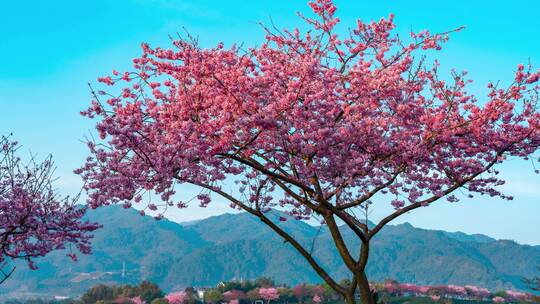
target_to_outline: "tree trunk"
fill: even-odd
[[[353,297],[349,296],[345,297],[344,300],[346,304],[356,304],[355,302],[354,295],[351,296]]]
[[[358,275],[358,287],[360,292],[361,304],[376,304],[372,293],[369,284],[369,282],[365,274],[365,271],[361,271]]]

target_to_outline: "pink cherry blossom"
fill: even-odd
[[[451,285],[446,286],[446,287],[449,293],[459,294],[463,295],[466,294],[466,288],[462,286],[452,285]]]
[[[89,233],[97,229],[99,225],[82,220],[86,208],[76,205],[77,198],[62,197],[56,192],[53,183],[54,164],[51,157],[46,158],[43,162],[39,163],[33,157],[26,163],[17,155],[18,145],[7,138],[0,136],[0,263],[0,269],[3,275],[0,279],[0,284],[10,276],[14,269],[4,269],[10,260],[21,259],[26,260],[31,269],[35,269],[34,259],[45,255],[52,251],[66,249],[69,243],[78,251],[84,254],[90,254],[90,240],[93,236]],[[70,250],[65,254],[74,261],[78,260],[75,253]]]
[[[146,304],[146,302],[139,296],[135,297],[130,299],[133,304]]]
[[[481,299],[483,299],[489,296],[490,295],[490,291],[488,289],[475,286],[471,285],[468,285],[464,286],[467,291],[467,293],[475,297],[477,297]]]
[[[508,297],[514,300],[524,300],[530,298],[530,296],[529,294],[513,290],[506,290],[505,292]]]
[[[234,290],[230,290],[223,293],[223,297],[225,301],[231,302],[232,300],[239,299],[244,299],[246,296],[245,292],[244,292],[240,290],[236,290],[232,289]]]
[[[301,301],[308,293],[307,289],[306,289],[305,285],[301,284],[294,286],[292,290],[293,290],[294,295]]]
[[[259,292],[260,297],[265,300],[266,300],[268,304],[271,300],[275,300],[279,298],[279,294],[277,289],[273,287],[268,287],[270,288],[259,288],[258,292]]]
[[[185,302],[186,298],[186,292],[182,291],[178,292],[176,292],[170,293],[165,296],[165,298],[169,303],[170,304],[182,304]]]
[[[488,289],[472,285],[461,286],[452,284],[444,286],[420,286],[409,283],[402,284],[395,282],[387,282],[376,286],[378,290],[394,295],[407,295],[426,296],[431,297],[434,301],[438,301],[441,297],[450,298],[454,298],[476,300],[485,300],[489,299],[494,295]],[[526,301],[532,299],[533,295],[528,293],[511,290],[507,290],[504,297],[498,297],[504,301]]]

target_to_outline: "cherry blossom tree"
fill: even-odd
[[[165,298],[169,303],[170,304],[182,304],[186,302],[187,296],[186,292],[182,291],[178,292],[169,293],[169,294],[165,296]]]
[[[238,300],[247,298],[245,292],[238,290],[233,289],[225,292],[223,294],[224,301],[229,302],[233,300]]]
[[[12,265],[13,260],[24,259],[32,270],[36,268],[33,262],[34,258],[43,256],[54,250],[66,249],[68,244],[73,246],[84,255],[90,253],[90,233],[99,227],[97,224],[81,220],[86,209],[75,205],[76,200],[68,197],[61,197],[54,191],[52,174],[54,169],[54,165],[50,156],[39,164],[32,158],[28,163],[24,163],[16,154],[18,147],[17,143],[5,137],[0,137],[0,269],[1,273],[0,284],[4,282],[16,269]],[[67,255],[76,261],[76,255],[71,249]]]
[[[354,293],[359,290],[363,303],[374,303],[366,274],[371,241],[387,223],[409,212],[445,200],[452,203],[478,195],[513,199],[498,188],[504,183],[497,166],[511,158],[533,159],[540,145],[540,120],[537,83],[540,73],[529,66],[519,65],[511,82],[506,87],[499,83],[487,83],[487,96],[476,96],[468,92],[467,72],[453,72],[444,77],[434,57],[453,31],[435,34],[428,31],[412,32],[409,39],[394,34],[393,16],[369,23],[359,21],[344,35],[336,29],[340,22],[332,0],[316,0],[309,3],[314,15],[300,15],[309,28],[286,30],[262,26],[267,36],[260,46],[245,49],[240,46],[203,48],[190,36],[173,40],[171,49],[142,44],[143,55],[133,60],[134,70],[101,77],[98,81],[113,87],[109,90],[92,91],[94,99],[83,115],[97,120],[96,128],[101,139],[87,143],[92,153],[85,165],[76,171],[85,181],[89,204],[94,207],[119,203],[128,208],[135,202],[143,212],[148,209],[162,217],[166,209],[174,206],[184,208],[194,201],[204,208],[215,198],[224,199],[233,207],[247,212],[258,218],[294,248],[326,282],[350,303],[354,302]],[[351,284],[341,285],[312,254],[310,250],[283,229],[282,220],[273,221],[266,214],[272,208],[283,210],[299,220],[315,217],[329,229],[334,244],[350,274]],[[371,228],[366,221],[373,204],[390,204],[394,209]],[[202,191],[192,199],[176,193],[175,186],[181,184],[196,186]],[[344,241],[341,222],[359,239],[360,248],[353,248]]]
[[[490,292],[488,289],[475,286],[471,285],[467,285],[464,287],[466,290],[468,295],[480,300],[487,298],[490,294]]]
[[[406,296],[431,297],[434,301],[438,301],[442,297],[448,299],[463,299],[480,301],[484,301],[498,296],[503,299],[511,302],[530,301],[534,299],[534,295],[530,293],[526,293],[513,290],[507,290],[494,293],[490,292],[488,289],[471,285],[460,286],[451,284],[449,285],[436,286],[418,285],[408,283],[402,284],[392,281],[381,284],[377,284],[374,286],[374,290],[387,293],[393,296]]]
[[[268,288],[259,288],[259,290],[258,291],[261,298],[267,301],[267,303],[270,303],[271,300],[275,300],[279,298],[279,293],[277,289],[278,288],[270,287]]]
[[[513,290],[506,290],[505,293],[506,293],[506,297],[512,300],[512,301],[516,301],[525,300],[530,298],[530,294]]]
[[[146,302],[140,297],[142,296],[137,296],[135,297],[130,299],[133,304],[146,304]]]
[[[299,303],[303,303],[304,299],[308,294],[308,292],[305,285],[301,284],[297,284],[299,285],[294,286],[292,290],[294,295],[295,295]]]

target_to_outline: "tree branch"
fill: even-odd
[[[202,187],[220,195],[247,212],[258,217],[263,222],[294,247],[307,261],[318,274],[333,288],[344,295],[347,291],[340,285],[322,268],[308,251],[297,241],[290,235],[265,216],[262,211],[253,209],[227,193],[215,187],[199,182],[188,180],[186,182]]]
[[[492,167],[497,163],[498,159],[513,143],[505,148],[498,152],[492,161],[485,167],[481,170],[470,176],[456,183],[451,187],[444,191],[442,195],[436,195],[422,201],[416,202],[398,210],[386,217],[377,224],[368,234],[368,240],[370,239],[382,229],[384,225],[405,213],[431,203],[449,194],[488,170]]]
[[[357,263],[351,255],[349,250],[343,239],[342,235],[332,214],[325,214],[323,216],[328,227],[330,231],[338,252],[342,258],[348,268],[354,273],[357,269]]]

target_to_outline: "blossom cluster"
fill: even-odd
[[[505,302],[511,303],[516,302],[532,302],[536,298],[533,294],[512,290],[503,290],[495,292],[491,291],[486,288],[470,285],[457,285],[453,284],[443,285],[419,285],[408,283],[401,283],[393,280],[389,280],[384,282],[370,284],[371,291],[378,293],[379,298],[388,296],[393,297],[423,297],[430,298],[434,301],[444,301],[450,299],[455,299],[473,301],[490,301],[498,303]],[[267,302],[277,301],[282,303],[286,303],[290,301],[301,303],[316,303],[333,302],[342,299],[337,293],[324,287],[324,285],[313,285],[299,284],[291,288],[272,285],[257,286],[235,282],[230,282],[230,286],[223,289],[217,288],[211,290],[222,295],[221,302],[223,303],[236,304],[261,299]],[[180,304],[185,303],[187,297],[184,291],[169,293],[165,298],[172,304]]]
[[[258,294],[259,292],[260,297],[268,302],[272,301],[270,300],[275,300],[279,298],[279,293],[277,288],[272,287],[264,288],[262,287],[258,289]]]
[[[184,304],[187,298],[187,296],[186,292],[182,291],[178,292],[175,292],[167,294],[165,297],[169,304]]]
[[[418,285],[407,283],[404,284],[393,281],[380,284],[373,284],[372,287],[378,291],[396,295],[422,296],[429,297],[436,301],[440,300],[442,298],[456,298],[482,300],[491,300],[495,302],[510,302],[531,300],[533,296],[532,294],[511,290],[507,290],[500,292],[494,293],[485,288],[472,285],[467,285],[463,286],[450,284],[451,285],[440,285],[436,286]]]
[[[489,83],[487,95],[482,98],[468,92],[467,72],[452,72],[448,81],[440,74],[438,61],[419,60],[426,52],[439,50],[453,31],[435,34],[425,31],[411,33],[411,41],[402,40],[394,31],[393,16],[369,23],[359,20],[346,38],[333,31],[341,23],[331,0],[311,1],[315,18],[301,16],[313,29],[304,33],[297,29],[276,32],[266,28],[266,42],[246,50],[236,46],[226,48],[221,44],[205,50],[190,38],[175,40],[171,49],[142,44],[142,56],[133,60],[134,71],[116,72],[98,79],[112,90],[94,92],[94,99],[83,115],[97,120],[96,129],[102,141],[88,143],[91,153],[85,165],[76,171],[84,180],[91,207],[119,203],[129,207],[132,203],[145,204],[139,208],[158,212],[172,206],[184,208],[194,201],[205,208],[215,193],[230,201],[233,207],[265,210],[280,206],[298,219],[307,218],[319,207],[331,204],[341,209],[358,207],[383,196],[397,210],[426,206],[443,197],[453,203],[460,199],[453,193],[459,189],[471,197],[476,194],[513,199],[498,188],[504,183],[495,167],[509,157],[530,159],[540,146],[540,114],[537,109],[539,72],[519,64],[512,83],[506,87]],[[175,196],[177,183],[200,186],[203,192],[192,198]],[[228,190],[233,179],[237,184],[238,196],[232,196]]]
[[[90,253],[91,232],[97,229],[99,225],[83,220],[86,208],[75,205],[76,199],[58,196],[52,183],[54,179],[52,175],[55,167],[50,156],[42,162],[38,162],[32,157],[28,162],[24,162],[17,154],[18,144],[5,137],[0,137],[0,271],[9,260],[22,259],[27,261],[30,268],[35,269],[34,259],[45,255],[54,250],[69,249],[66,254],[76,261],[76,251],[86,254]]]

